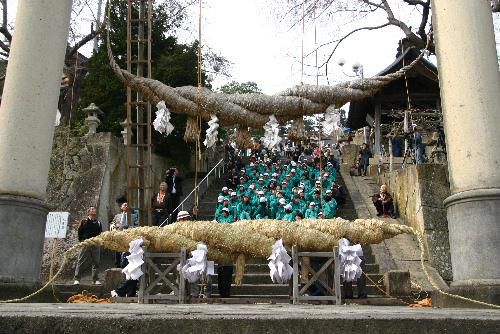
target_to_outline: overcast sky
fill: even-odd
[[[231,61],[231,78],[217,77],[214,82],[214,88],[233,80],[240,82],[253,81],[267,94],[272,94],[301,83],[316,84],[315,49],[314,31],[316,27],[316,46],[338,38],[355,28],[368,25],[378,25],[385,22],[385,15],[381,13],[368,19],[358,20],[350,20],[349,13],[339,18],[306,22],[304,35],[300,23],[292,28],[289,20],[280,21],[275,10],[278,2],[270,0],[204,0],[202,15],[202,42]],[[403,36],[400,30],[394,26],[382,30],[356,33],[343,42],[328,65],[329,77],[324,77],[325,67],[320,68],[319,84],[332,84],[350,79],[344,74],[352,75],[351,65],[356,62],[363,64],[365,77],[372,76],[386,67],[395,59],[397,43]],[[189,11],[189,17],[185,29],[179,33],[181,42],[192,43],[198,36],[198,8],[194,5]],[[400,0],[390,0],[395,16],[417,27],[420,13],[408,11]],[[321,49],[318,53],[318,61],[321,65],[332,49],[332,44]],[[90,30],[90,18],[81,20],[81,30],[86,33]],[[10,15],[13,19],[18,1],[8,0]],[[301,49],[302,40],[304,41],[305,69],[302,77],[301,64],[302,54]],[[341,69],[337,64],[338,58],[346,58],[346,65]],[[89,43],[85,50],[89,55],[92,43]]]
[[[202,12],[202,39],[204,43],[220,53],[233,63],[231,72],[233,77],[229,79],[220,78],[214,82],[216,87],[230,80],[242,81],[254,81],[265,93],[272,94],[301,83],[301,77],[306,84],[316,84],[315,42],[314,31],[316,26],[317,45],[339,37],[341,32],[335,30],[336,24],[306,22],[304,36],[301,23],[290,29],[291,21],[279,22],[277,15],[268,7],[270,0],[207,0]],[[363,64],[365,76],[371,76],[384,68],[394,60],[397,44],[402,35],[397,28],[389,28],[382,31],[369,33],[359,33],[348,39],[339,48],[328,67],[329,75],[327,80],[324,67],[320,69],[319,85],[348,80],[337,64],[337,60],[342,57],[347,61],[344,70],[347,74],[352,75],[351,65],[356,62]],[[320,49],[318,56],[320,65],[332,49],[332,45]],[[304,40],[305,67],[303,77],[301,68],[302,52],[302,40]],[[193,31],[190,38],[196,37],[197,29],[197,20],[193,20]],[[197,8],[191,10],[191,17],[197,18]],[[385,17],[378,17],[378,21],[371,21],[375,23],[382,21]]]

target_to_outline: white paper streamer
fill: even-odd
[[[182,272],[184,276],[190,283],[194,283],[199,281],[201,275],[205,273],[207,266],[207,256],[208,250],[206,245],[202,243],[198,243],[197,249],[191,252],[192,257],[188,259],[186,264],[182,268]]]
[[[128,261],[128,265],[121,271],[126,275],[126,280],[136,280],[140,278],[143,274],[141,267],[144,262],[143,259],[143,254],[144,252],[141,246],[143,245],[143,239],[137,239],[129,242],[129,249],[130,255],[126,257]]]
[[[204,145],[208,148],[209,148],[215,145],[217,141],[219,123],[218,125],[218,119],[215,115],[211,115],[211,119],[208,123],[209,127],[206,131],[206,138],[204,141]]]
[[[408,121],[409,123],[408,118],[408,110],[405,110],[403,124],[403,129],[404,133],[408,133],[410,132],[409,130]]]
[[[281,137],[279,137],[279,124],[277,120],[274,115],[270,115],[272,116],[269,116],[269,120],[263,127],[265,131],[263,142],[263,144],[266,148],[271,149],[278,145],[281,140]]]
[[[166,106],[164,101],[160,101],[157,105],[156,117],[154,121],[153,122],[153,126],[155,130],[167,136],[173,131],[174,127],[170,122],[171,117],[170,112]]]
[[[283,245],[283,241],[280,239],[274,244],[271,256],[268,259],[269,261],[268,265],[270,269],[270,275],[273,283],[278,283],[280,284],[287,283],[291,277],[293,273],[293,268],[289,264],[291,259]]]
[[[336,109],[332,106],[329,106],[325,112],[325,118],[323,122],[322,123],[323,133],[328,136],[331,136],[338,128],[339,130],[340,115]]]
[[[358,244],[351,246],[348,240],[342,237],[339,242],[339,251],[341,263],[340,264],[340,273],[343,278],[345,282],[351,282],[356,280],[361,277],[362,273],[360,256],[364,256],[363,255],[362,249],[360,244]]]

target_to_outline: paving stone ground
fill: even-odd
[[[411,308],[407,307],[349,306],[279,305],[164,305],[119,304],[0,304],[0,333],[185,333],[337,333],[439,333],[500,333],[500,310]]]

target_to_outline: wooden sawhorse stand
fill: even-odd
[[[185,303],[187,298],[186,289],[186,281],[181,270],[178,271],[178,264],[181,269],[186,264],[186,248],[182,248],[180,253],[144,253],[144,263],[141,268],[144,274],[140,277],[139,303],[155,303],[165,301],[177,302],[180,304]]]
[[[340,273],[340,265],[338,252],[338,248],[335,246],[332,252],[300,252],[295,245],[292,248],[293,274],[293,304],[297,304],[308,301],[335,301],[335,305],[341,305]],[[305,295],[308,288],[316,282],[320,284],[321,288],[328,294],[324,296],[311,296]],[[326,258],[326,262],[321,267],[318,271],[315,271],[308,262],[303,261],[304,257],[317,258]],[[307,283],[301,287],[299,286],[300,280],[300,273],[299,269],[301,266],[305,266],[313,276],[308,279]],[[333,274],[334,280],[332,287],[325,278],[323,274]]]

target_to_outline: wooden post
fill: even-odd
[[[142,270],[143,274],[140,279],[140,285],[138,295],[138,303],[144,303],[144,290],[146,286],[146,282],[147,268],[145,258],[144,261],[141,267],[141,272]],[[146,247],[142,247],[144,256],[144,258],[147,250]]]
[[[299,262],[297,246],[295,244],[292,248],[293,273],[293,304],[298,304],[299,300],[298,301],[299,293],[299,269],[298,262]]]
[[[375,107],[375,136],[374,155],[379,154],[380,156],[381,152],[381,106],[382,105],[378,104]]]
[[[179,296],[179,304],[184,304],[186,301],[186,280],[182,272],[182,270],[179,270],[179,292],[178,290]],[[185,247],[182,247],[180,254],[181,257],[180,262],[180,268],[182,269],[183,267],[186,263],[186,254],[187,252]]]
[[[335,259],[334,262],[334,286],[336,305],[341,305],[341,297],[340,276],[340,266],[339,251],[338,247],[334,247],[333,250]]]

